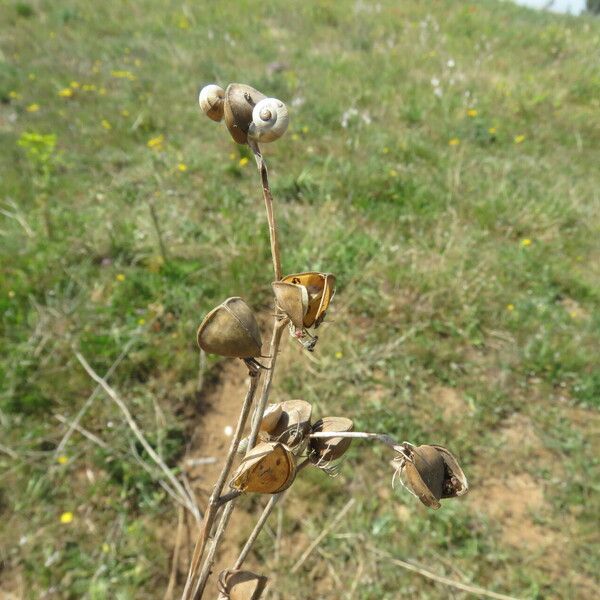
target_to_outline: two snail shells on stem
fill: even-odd
[[[282,136],[287,129],[289,122],[289,115],[286,105],[280,100],[268,97],[248,85],[235,83],[229,85],[225,90],[214,84],[206,85],[199,93],[199,103],[202,110],[208,117],[217,122],[225,118],[226,125],[232,137],[237,143],[246,144],[249,140],[266,143],[274,141]]]

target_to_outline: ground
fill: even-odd
[[[402,568],[387,557],[408,561],[438,575],[519,598],[595,598],[600,560],[597,522],[600,448],[599,304],[600,296],[600,122],[600,22],[591,16],[573,17],[534,12],[505,2],[330,2],[213,4],[147,0],[117,3],[28,1],[0,4],[0,345],[0,598],[164,598],[170,578],[177,598],[194,541],[195,525],[173,502],[115,403],[94,384],[75,355],[81,355],[114,386],[152,446],[181,480],[186,475],[202,509],[225,452],[246,383],[243,364],[210,356],[200,368],[194,332],[205,313],[228,296],[242,295],[259,315],[264,339],[270,338],[272,272],[267,229],[258,180],[248,149],[234,144],[223,126],[204,118],[197,106],[197,90],[206,83],[245,82],[287,103],[292,124],[283,139],[265,147],[276,203],[284,272],[328,271],[337,275],[337,292],[313,355],[285,337],[271,400],[302,398],[312,403],[314,416],[343,415],[353,419],[357,430],[386,432],[400,440],[444,445],[456,453],[470,481],[470,494],[430,512],[401,487],[391,488],[392,472],[385,448],[354,442],[335,479],[311,468],[302,472],[260,537],[248,565],[271,578],[269,598],[444,598],[466,594]],[[230,564],[267,498],[247,497],[240,501],[219,565]],[[294,574],[291,569],[304,550],[353,497],[355,503]],[[85,405],[77,430],[66,440],[67,426]]]

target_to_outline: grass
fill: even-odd
[[[359,427],[448,446],[460,456],[473,487],[472,495],[429,514],[405,493],[391,492],[386,462],[355,443],[338,479],[331,481],[316,473],[303,474],[286,503],[281,560],[275,565],[270,537],[260,537],[255,567],[276,569],[279,598],[342,597],[357,572],[355,598],[447,597],[447,590],[374,557],[370,545],[452,577],[525,598],[594,597],[600,560],[597,552],[598,462],[600,245],[598,177],[600,70],[600,21],[534,12],[505,3],[318,2],[204,5],[184,2],[91,3],[4,2],[0,7],[0,74],[1,336],[0,567],[3,581],[24,586],[24,597],[97,598],[162,597],[168,577],[176,510],[157,483],[132,457],[129,432],[112,404],[100,396],[81,424],[105,441],[106,450],[75,434],[60,465],[54,451],[65,430],[54,414],[73,417],[93,387],[72,353],[77,347],[102,374],[131,339],[134,346],[112,378],[147,435],[174,469],[179,464],[197,416],[195,328],[206,311],[229,295],[241,295],[258,309],[268,306],[271,280],[268,238],[255,171],[222,128],[200,116],[195,97],[202,83],[246,82],[289,103],[291,131],[267,150],[281,232],[284,271],[325,270],[338,275],[338,294],[312,362],[293,345],[287,350],[275,391],[279,397],[302,397],[314,403],[316,415],[349,413]],[[354,493],[358,506],[326,540],[297,576],[285,575],[301,544],[314,536],[346,501]],[[522,494],[526,507],[517,520],[499,507]],[[163,258],[149,204],[154,203],[168,255]],[[517,545],[506,536],[510,529],[524,532]],[[532,486],[544,501],[527,505]],[[60,514],[71,511],[73,522],[61,524]]]

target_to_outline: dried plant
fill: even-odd
[[[446,449],[437,445],[414,445],[408,442],[398,442],[386,433],[355,432],[352,420],[344,416],[324,417],[314,421],[310,404],[303,400],[292,400],[267,406],[283,331],[288,326],[292,338],[300,342],[307,351],[314,351],[318,337],[308,330],[319,328],[334,297],[336,278],[330,273],[306,272],[284,276],[282,272],[277,227],[266,165],[258,143],[272,142],[285,133],[290,120],[284,103],[243,84],[230,84],[225,91],[217,85],[208,85],[201,90],[199,98],[200,107],[209,118],[218,122],[224,119],[228,130],[235,142],[248,145],[255,157],[260,176],[268,223],[275,280],[272,284],[275,313],[268,357],[262,356],[262,340],[259,326],[249,306],[239,297],[229,298],[206,315],[197,332],[198,344],[203,351],[244,361],[249,371],[249,387],[242,405],[236,429],[221,473],[210,496],[192,558],[182,600],[202,599],[217,551],[238,496],[249,493],[272,494],[233,567],[219,574],[219,599],[246,600],[258,599],[267,585],[267,578],[241,569],[257,537],[282,493],[292,485],[302,469],[313,466],[330,475],[338,473],[341,456],[347,451],[353,438],[381,442],[392,450],[393,485],[397,479],[426,506],[437,510],[441,500],[464,495],[468,490],[467,480],[455,457]],[[265,373],[258,402],[255,407],[249,437],[241,439],[262,374]],[[230,474],[237,453],[245,454],[235,472]],[[262,358],[269,360],[267,368],[256,359]],[[231,490],[224,491],[227,481]]]

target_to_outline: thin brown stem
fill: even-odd
[[[183,595],[182,600],[199,597],[191,594],[193,585],[200,567],[200,562],[210,535],[217,513],[221,494],[232,465],[246,422],[258,384],[258,376],[251,376],[249,386],[241,411],[236,428],[223,469],[209,499],[208,505],[194,551]]]
[[[273,207],[273,199],[269,184],[267,167],[259,147],[257,143],[250,140],[248,143],[254,154],[261,180],[269,230],[271,249],[275,278],[276,281],[280,280],[282,276],[281,262],[278,239],[278,232]]]

